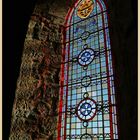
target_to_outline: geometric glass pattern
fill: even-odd
[[[91,48],[87,48],[83,50],[82,50],[79,55],[78,58],[78,63],[83,66],[89,65],[93,60],[94,58],[94,52]]]
[[[59,140],[109,140],[118,139],[117,111],[115,94],[113,69],[111,47],[109,34],[108,21],[107,9],[105,3],[101,0],[80,0],[75,3],[73,8],[70,9],[66,18],[66,22],[63,36],[64,40],[62,54],[62,60],[60,78],[60,87],[59,106],[59,110],[57,138]]]
[[[90,76],[84,76],[81,81],[82,86],[87,87],[90,85],[91,81],[91,80]]]
[[[77,107],[76,114],[77,112],[77,116],[80,120],[87,121],[93,119],[96,114],[96,103],[93,99],[87,98],[83,99],[85,100],[81,100]]]

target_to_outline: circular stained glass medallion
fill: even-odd
[[[79,119],[83,121],[88,121],[92,119],[93,119],[96,114],[96,104],[95,100],[89,98],[85,98],[87,99],[81,100],[82,101],[78,104],[76,113]]]
[[[91,109],[92,111],[91,107],[92,108],[91,104],[87,103],[83,103],[80,107],[80,113],[84,116],[89,116],[87,115],[91,114]]]
[[[95,56],[94,54],[94,50],[90,48],[85,48],[83,51],[82,50],[78,56],[78,63],[82,66],[86,66],[90,64],[93,60]]]

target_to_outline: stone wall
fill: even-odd
[[[22,63],[20,69],[20,75],[17,82],[17,89],[16,89],[14,105],[13,110],[11,127],[10,140],[49,140],[55,139],[55,131],[57,128],[57,121],[58,111],[57,109],[59,97],[59,80],[61,59],[62,41],[62,33],[63,27],[61,24],[57,24],[53,17],[47,18],[40,15],[34,12],[29,23],[28,29],[24,45],[24,48],[22,58]],[[37,12],[36,8],[35,9]]]

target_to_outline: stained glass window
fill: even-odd
[[[111,48],[110,43],[107,12],[106,6],[102,0],[83,0],[75,3],[74,7],[69,11],[67,18],[67,23],[65,28],[64,43],[63,55],[61,68],[60,95],[59,111],[58,126],[58,140],[101,140],[118,139],[117,119],[116,106],[114,84],[114,78],[112,64]]]

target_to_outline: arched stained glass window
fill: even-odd
[[[110,42],[108,25],[107,12],[106,6],[102,0],[82,0],[76,2],[73,8],[69,12],[67,17],[67,21],[65,29],[64,41],[63,58],[63,63],[61,66],[61,78],[60,101],[59,108],[58,131],[58,140],[93,140],[97,140],[118,139],[117,118],[115,97],[113,72]]]

